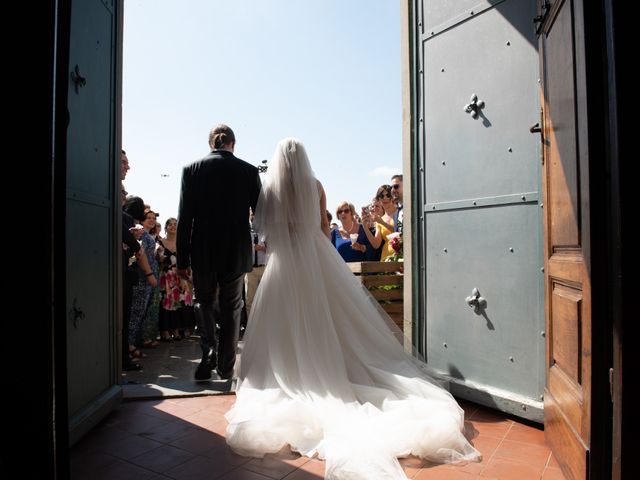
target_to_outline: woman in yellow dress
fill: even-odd
[[[384,245],[382,253],[381,261],[385,261],[396,253],[392,247],[390,242],[387,237],[394,232],[394,215],[397,209],[395,202],[392,195],[392,187],[389,185],[383,185],[378,188],[375,199],[380,201],[384,210],[384,214],[381,217],[373,211],[369,214],[376,223],[375,235],[367,229],[364,229],[366,235],[373,248],[377,250],[384,241]]]

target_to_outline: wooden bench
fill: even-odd
[[[351,262],[347,264],[353,273],[360,278],[362,283],[379,303],[383,309],[387,312],[397,326],[402,330],[404,329],[403,303],[403,276],[402,272],[403,262]],[[396,287],[389,289],[380,288],[385,286]]]

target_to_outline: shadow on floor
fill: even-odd
[[[271,479],[318,480],[324,477],[324,463],[284,451],[274,455],[268,455],[263,459],[254,459],[237,455],[227,445],[224,438],[227,423],[223,415],[235,401],[235,395],[219,395],[215,397],[210,396],[149,401],[129,401],[124,403],[71,450],[71,479],[76,480],[114,480],[128,478],[139,480],[150,479],[179,479],[267,480]]]

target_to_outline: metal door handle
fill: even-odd
[[[485,298],[481,296],[478,289],[474,288],[471,296],[466,297],[465,301],[469,306],[473,308],[475,313],[479,314],[481,309],[486,308],[487,302]]]
[[[464,106],[464,111],[471,114],[472,118],[477,118],[480,110],[484,108],[485,104],[483,100],[478,101],[478,97],[474,92],[470,98],[470,103]]]
[[[86,78],[81,75],[80,72],[79,66],[76,64],[74,69],[71,73],[71,79],[74,83],[74,85],[76,93],[79,93],[79,88],[84,87],[86,84]]]
[[[69,312],[69,318],[73,323],[74,328],[78,328],[80,321],[85,319],[85,314],[77,305],[77,298],[74,298],[73,302],[73,306]]]

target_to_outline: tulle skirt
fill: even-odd
[[[226,416],[229,423],[226,438],[232,449],[241,455],[259,457],[279,451],[286,445],[303,455],[326,459],[326,479],[406,479],[397,457],[413,455],[439,463],[454,463],[480,460],[480,455],[464,437],[464,412],[442,384],[428,375],[417,360],[407,354],[385,320],[385,315],[351,272],[328,240],[320,232],[279,251],[273,251],[254,300],[245,337],[235,404]]]

